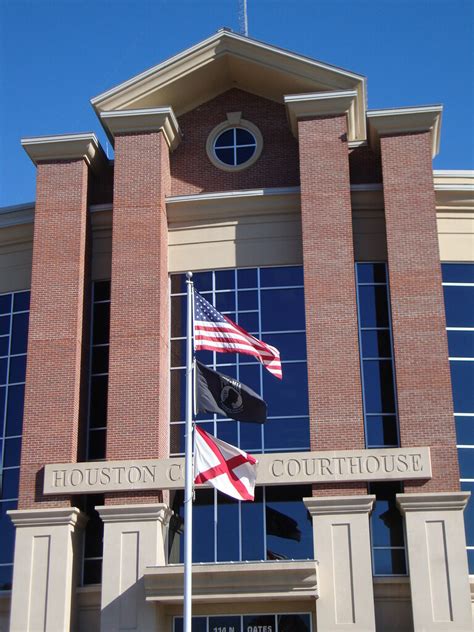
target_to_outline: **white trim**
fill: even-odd
[[[102,162],[107,159],[95,134],[91,132],[86,133],[68,134],[49,136],[27,137],[21,139],[21,145],[35,165],[42,161],[69,160],[77,160],[84,159],[88,165],[93,166],[98,160]]]
[[[221,29],[209,37],[154,66],[91,99],[91,104],[95,108],[104,100],[121,92],[128,88],[138,84],[139,82],[163,71],[167,68],[198,52],[226,39],[240,42],[251,45],[258,49],[285,57],[291,60],[304,63],[342,76],[351,78],[362,82],[364,95],[365,93],[366,77],[347,70],[300,55],[291,52],[226,30]]]
[[[474,178],[474,170],[433,170],[434,177],[451,177],[455,178],[462,177],[470,177]]]
[[[240,190],[210,193],[197,194],[174,196],[166,197],[166,204],[171,204],[175,203],[199,201],[220,200],[249,197],[257,197],[277,195],[282,195],[300,193],[300,187],[297,186],[293,187],[281,187],[256,189]]]
[[[169,146],[173,151],[178,145],[182,136],[178,121],[171,106],[144,109],[135,109],[120,111],[102,111],[100,114],[100,119],[112,143],[116,133],[139,132],[144,132],[162,130]]]

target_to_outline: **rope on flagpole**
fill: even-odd
[[[186,276],[187,292],[186,369],[186,409],[185,444],[185,482],[184,505],[185,516],[184,527],[184,593],[183,616],[184,623],[183,632],[191,632],[192,622],[192,508],[194,491],[193,486],[193,414],[194,410],[193,383],[194,352],[193,343],[193,291],[192,272],[187,272]]]

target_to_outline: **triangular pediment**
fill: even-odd
[[[312,92],[355,90],[361,110],[365,108],[365,78],[360,75],[274,47],[226,30],[222,30],[196,45],[92,99],[92,104],[97,112],[143,109],[171,106],[178,117],[231,88],[237,88],[282,103],[285,95]]]

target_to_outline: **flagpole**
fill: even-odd
[[[184,593],[183,616],[184,621],[183,632],[191,632],[192,622],[192,514],[193,492],[193,427],[192,423],[193,417],[193,291],[192,272],[187,272],[187,323],[186,346],[186,415],[185,438],[185,479],[184,510],[185,514],[184,523]]]

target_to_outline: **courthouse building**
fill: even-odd
[[[442,106],[405,107],[395,99],[391,110],[368,109],[365,77],[225,30],[91,100],[114,149],[114,160],[107,159],[93,132],[22,139],[23,147],[38,169],[36,202],[0,210],[0,466],[0,629],[15,631],[111,631],[178,632],[182,631],[184,511],[183,507],[185,274],[189,269],[201,294],[246,330],[281,350],[283,381],[278,380],[251,357],[198,351],[201,362],[248,385],[269,403],[265,425],[237,422],[206,413],[198,415],[202,428],[254,455],[259,460],[255,503],[239,503],[207,487],[197,488],[194,501],[193,632],[459,631],[472,629],[471,593],[474,582],[474,509],[467,503],[474,488],[474,302],[473,171],[433,171],[432,162],[440,147]]]

